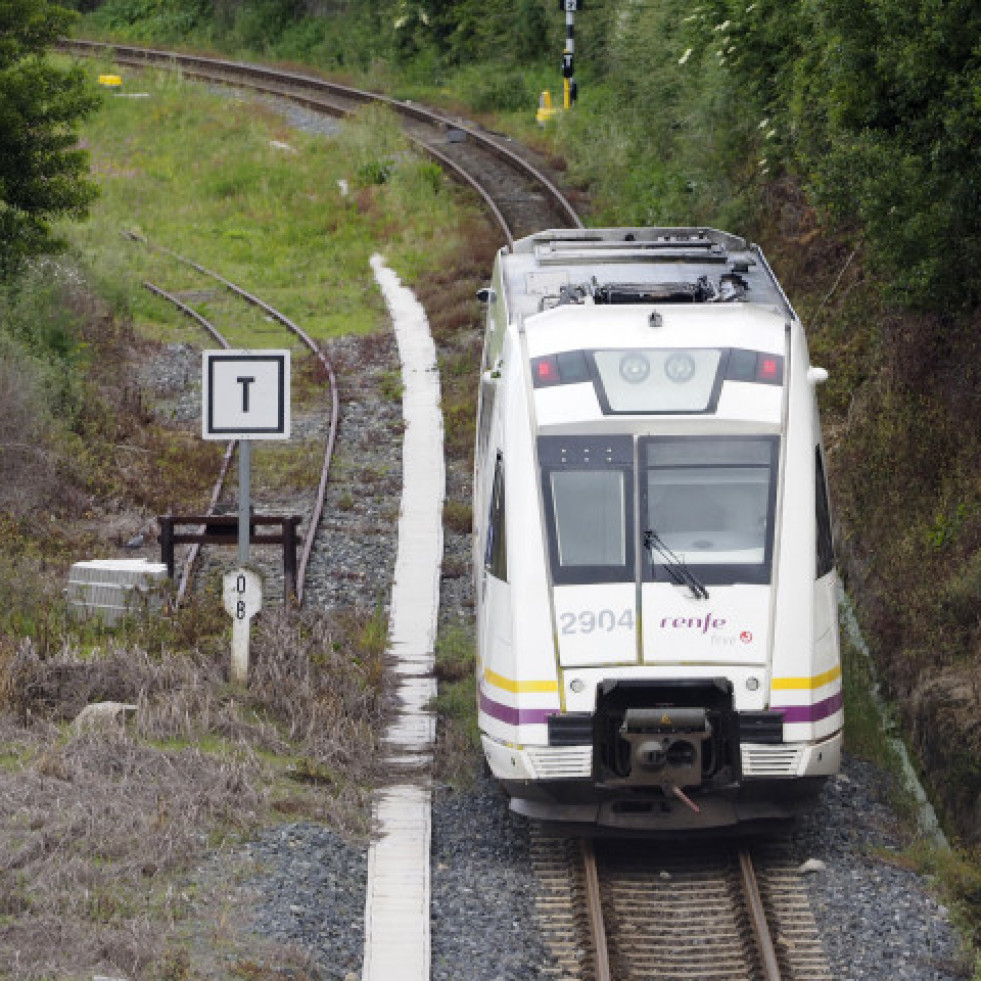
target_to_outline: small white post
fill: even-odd
[[[262,598],[262,589],[260,577],[250,569],[241,568],[226,574],[223,579],[223,597],[225,609],[232,618],[231,679],[238,684],[246,684],[248,680],[250,627],[251,619],[261,610]]]

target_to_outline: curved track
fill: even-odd
[[[546,173],[546,163],[532,159],[528,150],[520,150],[504,137],[480,129],[476,124],[454,119],[425,107],[297,72],[213,58],[151,49],[78,40],[62,42],[62,49],[84,56],[110,55],[117,64],[179,70],[188,77],[257,90],[261,93],[283,97],[317,111],[343,117],[370,103],[387,106],[400,117],[406,135],[416,147],[436,160],[452,177],[473,189],[497,224],[509,246],[517,238],[548,228],[584,227],[575,208],[553,178]]]
[[[538,840],[535,844],[535,864],[541,886],[539,913],[554,959],[565,978],[629,981],[633,979],[732,978],[772,981],[828,981],[830,976],[797,872],[776,854],[757,855],[758,872],[749,853],[704,848],[658,853],[635,841],[628,849],[582,846],[568,840]],[[406,133],[415,144],[479,194],[509,245],[518,237],[546,228],[583,227],[575,210],[543,168],[490,133],[414,105],[298,73],[148,49],[114,46],[111,54],[119,64],[172,68],[208,81],[256,89],[334,115],[345,115],[371,101],[386,105],[400,116]],[[297,589],[302,600],[303,580],[322,506],[338,413],[336,381],[331,377],[334,403],[332,430],[317,500],[319,509],[309,524]],[[263,309],[298,336],[324,360],[316,345],[289,321],[216,274],[176,256]],[[111,46],[71,41],[69,48],[86,56],[107,52]]]
[[[340,415],[337,377],[332,366],[318,345],[304,330],[283,314],[262,300],[219,274],[167,248],[149,243],[146,239],[133,233],[127,233],[126,237],[167,255],[215,281],[250,305],[257,307],[300,339],[319,361],[326,376],[331,403],[329,428],[318,487],[302,545],[296,580],[296,603],[302,606],[306,574],[324,506],[324,501]],[[179,297],[148,282],[143,285],[149,290],[172,304],[206,331],[223,348],[230,348],[229,342],[211,322]],[[214,513],[220,499],[236,447],[234,440],[228,444],[218,478],[214,486],[206,515]],[[199,552],[199,546],[194,544],[185,563],[177,593],[177,605],[181,604],[186,596]]]
[[[301,73],[188,54],[78,40],[64,40],[62,49],[87,57],[111,56],[115,63],[141,68],[154,67],[180,71],[187,76],[210,82],[249,88],[261,93],[287,99],[328,115],[345,116],[370,103],[384,105],[400,117],[406,137],[421,151],[432,157],[455,179],[473,189],[500,230],[509,247],[515,238],[547,228],[582,227],[582,222],[568,198],[545,171],[545,163],[532,159],[529,151],[512,146],[507,139],[423,107]],[[315,505],[301,553],[297,577],[297,601],[302,603],[306,573],[322,512],[338,414],[337,384],[331,367],[315,342],[298,326],[255,297],[218,274],[166,249],[154,247],[223,285],[248,303],[261,307],[266,313],[296,335],[321,360],[333,391],[332,426]],[[177,299],[156,290],[176,304],[225,344],[201,316]],[[189,572],[185,571],[178,594],[180,602],[187,591]],[[231,447],[226,453],[220,481],[227,475],[232,453]],[[208,513],[216,506],[222,490],[216,485]]]

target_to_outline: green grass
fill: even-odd
[[[846,749],[852,754],[890,769],[896,761],[885,740],[881,712],[872,695],[874,681],[868,655],[861,652],[843,629],[841,637]]]
[[[208,289],[207,281],[163,253],[122,238],[129,230],[222,274],[280,310],[317,338],[372,331],[384,324],[384,307],[374,285],[368,258],[378,250],[407,277],[430,271],[453,245],[459,201],[432,164],[408,149],[396,120],[387,111],[369,108],[330,138],[297,132],[274,110],[259,100],[211,91],[172,72],[118,70],[124,79],[121,93],[107,92],[101,109],[81,131],[101,193],[87,222],[65,228],[74,247],[92,268],[102,291],[118,310],[130,311],[145,335],[162,340],[187,340],[198,331],[185,325],[171,307],[141,288],[147,278],[168,291]],[[238,301],[229,340],[241,347],[282,345],[282,334]],[[202,302],[203,312],[228,305],[221,292]],[[373,170],[386,173],[383,181],[365,181],[358,176]],[[93,62],[89,70],[93,78],[113,67]]]
[[[437,764],[441,779],[459,786],[467,786],[473,782],[477,769],[475,762],[479,757],[479,735],[476,710],[475,643],[472,624],[441,624],[438,634],[435,653],[435,673],[438,680],[438,692],[432,707],[438,713],[440,728],[438,743]]]

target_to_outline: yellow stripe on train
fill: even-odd
[[[498,688],[516,694],[523,693],[539,693],[558,694],[558,683],[554,680],[528,681],[516,681],[505,677],[489,669],[484,669],[484,677],[488,682]]]
[[[836,666],[829,670],[812,678],[775,678],[772,683],[772,690],[785,690],[804,689],[809,690],[819,688],[836,680],[841,677],[841,666]]]

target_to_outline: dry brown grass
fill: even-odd
[[[265,802],[260,769],[254,758],[215,757],[194,748],[162,750],[148,746],[123,728],[95,733],[65,733],[48,722],[26,728],[0,716],[0,737],[5,747],[5,769],[0,775],[0,891],[5,897],[0,923],[0,961],[12,977],[27,979],[73,976],[80,970],[110,971],[140,978],[159,954],[168,929],[185,913],[188,898],[172,885],[171,876],[199,854],[209,830],[248,828]]]
[[[207,903],[194,893],[192,870],[217,846],[284,817],[319,820],[350,836],[367,833],[371,786],[381,780],[377,752],[391,698],[386,682],[385,625],[380,609],[349,609],[326,619],[313,613],[265,611],[253,626],[251,683],[244,690],[228,683],[226,621],[205,611],[221,606],[210,597],[170,621],[128,627],[112,638],[44,612],[56,609],[68,555],[78,554],[79,534],[105,536],[108,522],[118,515],[161,513],[197,496],[196,477],[213,469],[191,434],[165,431],[148,420],[136,389],[115,394],[96,370],[91,381],[96,400],[79,422],[90,449],[69,470],[87,481],[93,504],[65,512],[65,534],[73,527],[77,537],[50,560],[54,538],[31,526],[17,527],[18,563],[0,563],[0,587],[19,614],[0,623],[0,978],[21,981],[102,974],[142,981],[175,981],[197,977],[187,938],[225,952],[224,901]],[[454,528],[470,524],[467,481],[482,308],[472,298],[490,268],[494,245],[475,230],[457,263],[427,287],[445,374],[444,397],[456,422],[450,452],[465,476],[452,482],[460,494],[447,513]],[[229,977],[303,977],[303,963],[265,956],[258,942],[227,963]],[[119,368],[134,348],[132,336],[95,311],[87,341],[108,353],[95,362]],[[391,338],[375,334],[339,346],[336,368],[386,363]],[[130,720],[79,732],[71,722],[86,705],[108,699],[138,706]],[[473,746],[454,729],[442,741],[443,770],[473,768]],[[462,691],[459,712],[472,714],[473,692]],[[397,469],[368,477],[398,485]],[[35,557],[32,542],[41,541],[45,551]]]
[[[19,514],[37,507],[39,497],[50,499],[55,493],[57,463],[55,456],[47,447],[47,422],[43,408],[43,401],[34,379],[23,371],[14,358],[0,353],[0,457],[3,463],[0,485],[0,508]]]
[[[276,721],[285,738],[307,756],[361,784],[373,778],[375,751],[388,707],[384,671],[385,625],[379,622],[379,611],[352,609],[330,619],[314,614],[287,616],[280,612],[266,617],[260,626],[254,647],[255,659],[249,690],[254,710]]]
[[[386,703],[384,684],[384,628],[374,611],[350,610],[330,622],[313,614],[265,612],[253,635],[253,670],[247,689],[229,685],[224,655],[156,653],[123,645],[92,653],[65,645],[59,653],[44,655],[28,640],[0,661],[0,975],[25,981],[95,972],[149,979],[179,976],[173,937],[192,908],[186,873],[218,839],[243,833],[282,814],[313,817],[354,834],[367,829],[369,787],[375,775],[375,750]],[[85,705],[106,699],[138,705],[133,719],[81,731],[71,721]],[[317,782],[314,794],[303,781]]]

